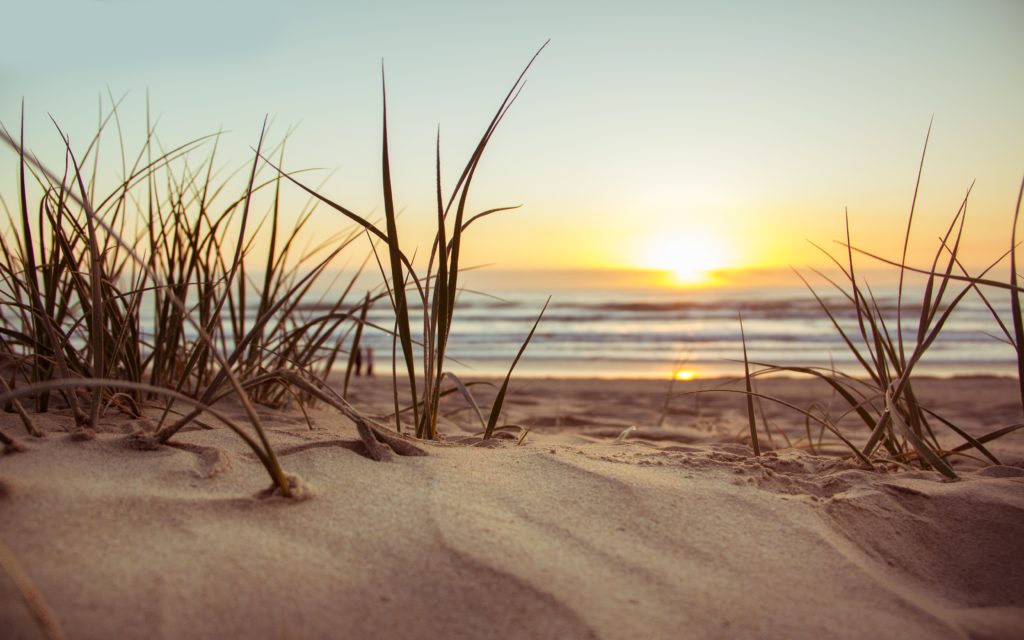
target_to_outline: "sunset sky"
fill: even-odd
[[[49,113],[81,144],[95,131],[99,96],[129,94],[122,107],[123,124],[141,141],[147,88],[163,142],[172,145],[224,127],[223,160],[232,167],[249,162],[265,113],[273,119],[272,140],[299,124],[288,144],[287,169],[314,167],[336,170],[323,192],[360,213],[380,213],[381,59],[386,67],[396,200],[403,212],[403,240],[426,246],[433,209],[433,144],[440,124],[446,181],[453,182],[502,97],[536,49],[551,38],[484,160],[472,201],[474,209],[522,203],[522,210],[483,223],[472,233],[468,262],[495,263],[500,269],[673,269],[684,280],[700,280],[705,269],[768,269],[823,262],[808,240],[828,245],[842,234],[843,209],[849,207],[855,244],[896,255],[929,119],[935,115],[921,193],[914,255],[921,260],[975,178],[965,242],[969,260],[977,265],[1005,250],[1024,163],[1024,6],[1019,2],[373,2],[164,2],[97,1],[24,3],[5,9],[6,35],[0,43],[0,122],[15,129],[24,97],[30,148],[60,163]],[[11,193],[16,157],[0,152],[3,194]],[[324,210],[317,220],[325,232],[342,227],[338,217]],[[306,174],[313,185],[326,173]]]

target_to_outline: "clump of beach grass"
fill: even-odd
[[[743,333],[744,390],[728,391],[745,395],[751,442],[756,456],[760,449],[753,399],[775,402],[801,414],[807,423],[808,445],[814,451],[810,425],[814,423],[821,433],[828,430],[864,465],[889,462],[932,469],[953,480],[957,477],[951,458],[973,450],[995,465],[1000,461],[984,444],[1024,427],[1023,423],[1003,426],[976,437],[921,402],[913,384],[915,368],[939,336],[948,319],[965,297],[973,293],[982,299],[1003,334],[1004,340],[1016,353],[1021,400],[1024,409],[1024,327],[1016,267],[1016,233],[1024,184],[1020,187],[1010,235],[1010,248],[979,274],[971,276],[958,258],[970,193],[969,187],[927,268],[911,267],[906,260],[925,155],[923,151],[899,261],[891,260],[857,248],[852,245],[847,214],[843,261],[823,250],[843,276],[836,280],[814,269],[840,296],[844,310],[827,301],[801,273],[797,273],[859,365],[856,371],[842,372],[835,367],[785,366],[749,360]],[[835,418],[825,411],[798,407],[779,398],[759,393],[752,386],[755,377],[779,373],[807,375],[825,382],[835,393],[843,408]],[[863,255],[898,268],[895,327],[883,313],[876,295],[855,269],[854,253]],[[905,294],[905,275],[912,272],[926,277],[912,340],[906,340],[904,327],[911,325]],[[850,415],[863,425],[868,438],[862,446],[855,445],[838,424]],[[992,289],[1010,295],[1010,328],[1006,325],[991,301]],[[1009,256],[1010,273],[1007,283],[986,276]],[[936,433],[940,428],[951,431],[964,442],[952,447],[942,446]],[[856,323],[852,329],[840,324],[841,311],[851,311]]]
[[[37,412],[48,412],[55,393],[72,412],[75,431],[88,434],[97,428],[100,412],[112,406],[137,418],[158,399],[160,416],[153,430],[137,436],[138,446],[159,446],[202,412],[211,413],[245,439],[285,495],[290,494],[287,484],[252,403],[280,406],[295,395],[289,387],[264,376],[268,371],[300,371],[312,378],[325,379],[342,347],[335,336],[341,323],[358,315],[361,304],[346,302],[352,281],[326,311],[310,317],[299,304],[333,259],[359,235],[357,229],[300,250],[297,242],[316,205],[304,209],[290,233],[280,234],[280,176],[257,179],[265,142],[265,124],[243,191],[237,198],[227,195],[231,178],[216,178],[216,134],[163,151],[147,118],[147,134],[141,149],[129,161],[118,116],[116,101],[93,139],[79,152],[54,122],[65,148],[64,169],[58,176],[26,149],[23,118],[17,141],[5,128],[0,135],[19,157],[17,214],[6,209],[11,229],[0,240],[0,347],[6,370],[1,403],[18,411],[30,434],[39,437],[19,399],[31,399]],[[106,195],[98,193],[100,140],[113,121],[120,141],[122,179]],[[272,188],[266,260],[254,258],[254,198]],[[225,395],[234,395],[245,410],[253,434],[211,408]],[[195,166],[196,151],[206,142],[214,149]],[[262,269],[262,279],[255,284],[250,274]],[[151,322],[144,323],[144,306],[149,306]],[[181,402],[192,408],[179,416]]]
[[[127,153],[116,100],[101,117],[98,133],[80,150],[54,121],[64,149],[63,170],[53,171],[26,148],[24,108],[19,136],[0,127],[0,139],[18,155],[18,192],[14,212],[2,201],[10,225],[0,237],[0,351],[4,366],[0,404],[18,413],[29,435],[42,437],[22,403],[31,402],[38,413],[50,411],[55,396],[72,414],[75,432],[91,438],[102,412],[111,407],[140,419],[148,408],[160,414],[150,429],[133,434],[132,445],[145,448],[159,447],[204,412],[232,430],[254,451],[281,495],[290,496],[296,481],[281,468],[254,405],[282,406],[290,402],[327,402],[356,423],[364,453],[375,459],[424,453],[404,435],[398,396],[398,362],[394,360],[395,432],[363,415],[344,398],[370,307],[387,297],[394,315],[394,330],[378,326],[398,343],[411,393],[412,436],[436,439],[440,398],[457,391],[476,405],[467,385],[446,368],[448,342],[459,292],[460,255],[465,231],[479,219],[514,206],[470,213],[466,205],[470,187],[490,138],[521,90],[524,77],[538,51],[505,97],[445,203],[440,173],[440,136],[437,147],[437,229],[425,274],[416,272],[400,244],[391,182],[385,93],[382,160],[385,230],[330,200],[283,169],[285,144],[268,149],[265,121],[241,193],[229,196],[235,175],[221,176],[217,164],[218,133],[167,150],[160,144],[147,112],[145,141],[133,156]],[[311,291],[337,257],[366,235],[387,247],[386,269],[378,256],[384,284],[352,302],[349,297],[368,260],[347,283],[333,283],[329,299],[309,305]],[[356,226],[300,249],[300,235],[322,203],[345,214]],[[100,148],[104,133],[115,127],[120,150],[121,178],[111,190],[100,194]],[[282,231],[282,184],[297,184],[312,197],[289,231]],[[499,390],[485,423],[478,409],[486,438],[497,428],[509,380],[541,317],[537,317]],[[343,358],[349,341],[345,383],[340,395],[327,385],[326,378]],[[243,406],[247,427],[214,406],[229,395]],[[409,296],[414,295],[423,307],[423,338],[416,340]],[[269,198],[268,211],[258,223],[255,211],[259,198]],[[416,347],[423,351],[422,382],[414,364]],[[4,435],[4,447],[18,447],[14,439]],[[256,238],[267,239],[262,259]],[[260,171],[268,165],[275,171],[268,179]],[[213,147],[204,158],[196,155],[205,147]]]
[[[449,341],[459,294],[462,248],[466,231],[476,222],[493,214],[518,208],[512,205],[470,213],[468,202],[472,184],[490,140],[522,90],[526,73],[544,48],[546,43],[534,55],[508,92],[482,135],[449,194],[445,197],[441,169],[441,140],[438,132],[435,156],[436,233],[432,242],[425,270],[416,270],[400,239],[391,175],[386,90],[382,69],[383,119],[381,167],[385,224],[383,228],[303,183],[269,159],[264,159],[284,177],[314,198],[340,213],[361,227],[373,243],[380,243],[387,251],[383,258],[374,250],[394,316],[394,354],[392,370],[394,378],[394,428],[399,433],[403,432],[402,414],[412,413],[412,432],[417,438],[437,439],[440,399],[447,393],[460,392],[475,409],[477,404],[465,384],[453,373],[446,369]],[[498,424],[511,375],[530,341],[547,307],[546,302],[523,342],[498,390],[486,423],[481,418],[484,439],[490,438]],[[409,389],[409,405],[401,407],[397,382],[400,368]],[[422,310],[422,319],[415,318],[409,297],[414,295]],[[415,340],[416,324],[422,324],[422,341]],[[417,371],[417,350],[421,358],[419,375]],[[444,381],[453,385],[444,390]]]

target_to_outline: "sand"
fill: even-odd
[[[474,416],[457,397],[447,401],[446,443],[424,445],[429,455],[375,463],[336,443],[356,436],[352,424],[327,407],[311,409],[312,430],[297,411],[262,410],[286,471],[299,475],[315,494],[305,501],[257,497],[270,480],[240,440],[225,429],[185,431],[173,439],[177,445],[143,453],[123,446],[132,421],[110,412],[95,440],[75,440],[65,431],[71,419],[57,412],[38,419],[46,437],[29,438],[13,415],[3,415],[0,427],[28,449],[0,458],[0,638],[46,637],[22,593],[70,638],[1010,638],[1024,634],[1024,439],[1015,434],[993,446],[1002,466],[964,458],[956,465],[962,480],[950,483],[934,472],[895,469],[866,471],[847,457],[782,447],[783,432],[794,441],[804,434],[803,420],[765,406],[780,449],[755,458],[747,444],[741,398],[729,396],[686,396],[665,405],[664,381],[526,380],[514,383],[506,421],[529,426],[529,433],[483,442],[472,436]],[[919,382],[925,400],[977,434],[1020,420],[1014,382],[993,377]],[[768,380],[761,389],[803,404],[829,402],[828,391],[808,381]],[[359,379],[351,396],[357,406],[386,407],[390,392],[385,379]],[[634,424],[638,428],[620,443],[615,436]],[[712,382],[678,384],[680,392]]]

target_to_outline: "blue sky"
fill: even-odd
[[[1024,3],[1014,2],[392,2],[153,2],[149,1],[26,2],[5,8],[6,35],[0,46],[0,120],[10,128],[17,122],[22,97],[26,102],[30,145],[45,156],[56,149],[48,112],[79,142],[93,133],[100,95],[129,93],[121,112],[126,128],[141,133],[147,89],[164,143],[173,144],[226,127],[223,159],[233,166],[247,162],[265,114],[273,118],[272,138],[299,124],[289,143],[287,166],[335,169],[326,192],[359,211],[379,209],[380,64],[386,67],[396,192],[411,238],[426,237],[431,213],[434,135],[440,124],[447,176],[454,176],[508,87],[536,49],[551,38],[485,160],[473,201],[480,207],[523,203],[524,209],[481,228],[470,259],[510,267],[651,267],[652,239],[723,243],[723,267],[776,267],[819,260],[805,240],[827,243],[841,234],[843,208],[849,206],[856,238],[877,249],[893,250],[912,192],[917,163],[930,117],[936,117],[922,189],[921,249],[933,247],[935,230],[947,222],[966,187],[976,178],[968,245],[985,257],[1005,243],[1024,163]],[[0,154],[0,184],[7,188],[14,167],[12,154]],[[330,229],[339,222],[326,214],[319,223]]]

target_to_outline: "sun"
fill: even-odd
[[[718,237],[700,230],[688,234],[686,231],[649,239],[642,247],[638,262],[648,268],[669,272],[674,283],[678,285],[705,285],[713,282],[713,272],[729,266],[729,253]]]

